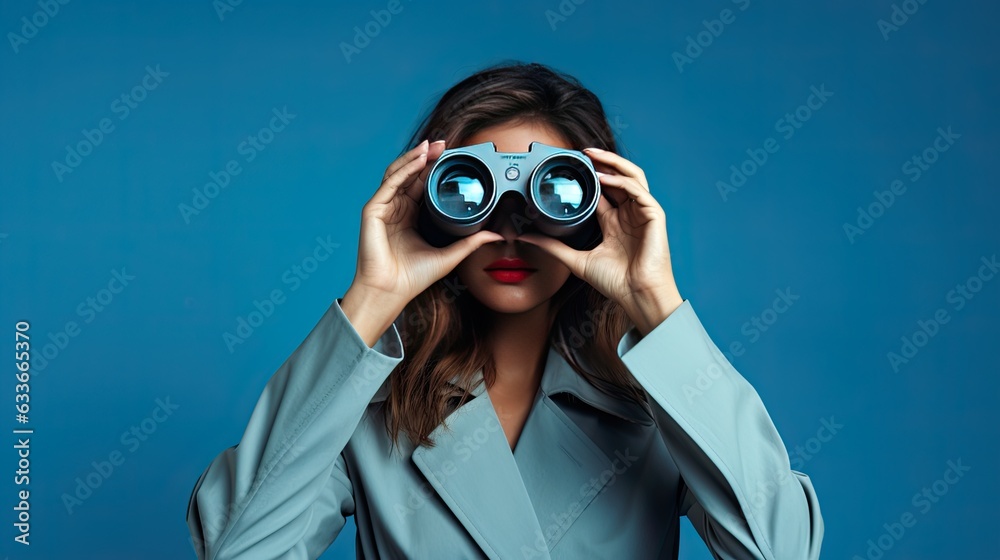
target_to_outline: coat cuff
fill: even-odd
[[[404,356],[401,337],[394,321],[379,338],[370,349],[383,356],[398,363]],[[342,298],[336,298],[334,305],[327,311],[328,315],[332,313],[334,322],[342,326],[344,331],[350,331],[345,333],[355,346],[364,347],[357,350],[363,351],[365,348],[369,348],[363,339],[346,316],[341,307]]]

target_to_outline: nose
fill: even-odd
[[[512,242],[519,235],[533,230],[533,221],[526,210],[527,205],[523,198],[513,193],[507,193],[500,198],[489,219],[486,228],[501,234],[508,243]]]

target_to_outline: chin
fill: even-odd
[[[459,279],[468,289],[468,293],[485,307],[496,313],[513,314],[523,313],[534,309],[540,305],[546,304],[565,282],[569,276],[563,277],[550,275],[544,276],[530,277],[520,282],[511,284],[497,281],[481,270],[474,271],[459,271]],[[540,270],[531,276],[541,275]]]
[[[470,294],[486,307],[496,313],[517,314],[529,311],[547,302],[549,298],[542,297],[527,290],[509,287],[505,287],[497,289],[487,289],[480,292],[470,289]]]

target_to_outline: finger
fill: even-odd
[[[439,157],[444,150],[445,150],[446,142],[445,140],[437,140],[437,141],[430,143],[428,147],[428,160],[430,161]]]
[[[583,277],[582,265],[584,252],[572,248],[561,241],[552,237],[538,234],[521,234],[516,238],[532,244],[538,246],[564,264],[571,272],[579,277]]]
[[[401,186],[406,184],[425,166],[426,160],[426,153],[420,153],[415,158],[396,170],[393,174],[386,178],[369,201],[372,204],[386,204],[393,199]]]
[[[445,140],[439,140],[429,145],[427,156],[427,163],[423,170],[408,184],[403,189],[404,193],[412,199],[415,203],[419,203],[423,196],[425,188],[425,183],[433,165],[443,152],[445,148]]]
[[[382,180],[384,181],[404,165],[415,158],[421,153],[427,152],[429,147],[428,140],[425,140],[420,143],[397,158],[387,167]]]
[[[456,267],[469,255],[484,244],[504,240],[503,235],[493,231],[484,229],[474,234],[455,241],[441,250],[446,265],[450,271]]]
[[[596,160],[592,160],[592,163],[595,169],[598,173],[611,174],[620,174],[617,169],[609,165]]]
[[[415,178],[411,183],[402,189],[403,194],[411,199],[415,204],[419,205],[423,197],[425,189],[422,182],[419,178]]]
[[[406,152],[393,161],[387,168],[382,179],[383,183],[387,179],[403,166],[416,158],[422,153],[428,150],[427,139],[418,144],[417,146]]]
[[[599,176],[602,184],[612,188],[603,191],[613,197],[616,203],[619,207],[630,199],[635,199],[638,204],[649,207],[659,207],[649,191],[643,188],[635,178],[618,175],[613,175],[603,174]]]
[[[604,176],[611,176],[624,177],[616,174],[598,173],[599,182],[600,182],[602,186],[601,191],[602,197],[614,203],[613,206],[617,208],[626,202],[631,198],[625,191],[614,187],[611,183],[614,179],[605,180]]]
[[[649,187],[643,170],[632,162],[616,153],[595,148],[588,148],[583,151],[590,157],[595,158],[599,162],[607,165],[617,170],[620,174],[632,177],[637,180],[640,185],[648,191]]]
[[[598,202],[598,205],[595,212],[603,233],[604,232],[608,232],[610,227],[610,221],[614,216],[615,209],[610,202],[605,196],[601,196]]]
[[[633,177],[643,183],[645,183],[645,175],[643,170],[638,166],[632,162],[614,152],[598,149],[600,148],[587,148],[584,151],[588,156],[600,163],[611,167],[618,171],[620,174]]]

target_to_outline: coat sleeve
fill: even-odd
[[[270,378],[256,404],[240,442],[217,456],[199,478],[190,497],[186,519],[197,556],[204,560],[218,560],[234,558],[317,558],[333,541],[354,509],[353,491],[341,454],[379,387],[403,357],[402,344],[394,324],[369,348],[341,309],[339,299],[335,301],[296,350]]]
[[[790,469],[790,462],[785,447],[755,389],[732,366],[708,335],[687,299],[675,311],[643,338],[634,327],[620,339],[617,353],[639,383],[646,389],[656,424],[678,468],[684,483],[680,500],[680,514],[686,514],[715,557],[729,559],[808,560],[819,558],[824,528],[817,496],[808,475]]]

